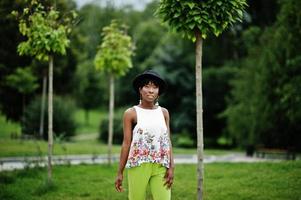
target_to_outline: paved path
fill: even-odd
[[[26,167],[41,166],[45,166],[47,163],[47,156],[43,157],[12,157],[0,158],[0,171],[5,171],[17,169],[22,169]],[[63,155],[59,156],[53,156],[53,164],[70,164],[75,165],[84,163],[87,164],[98,164],[107,163],[107,155],[68,155],[66,156]],[[225,162],[260,162],[267,161],[267,159],[263,159],[254,157],[247,157],[242,153],[233,153],[217,156],[205,156],[204,163]],[[185,154],[175,154],[175,164],[197,164],[197,155]],[[118,162],[120,156],[116,154],[112,158],[113,162]]]

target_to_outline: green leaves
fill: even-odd
[[[59,20],[60,13],[52,7],[47,12],[41,4],[36,1],[31,1],[29,7],[24,9],[19,22],[19,30],[22,35],[26,36],[27,39],[19,44],[17,50],[20,55],[31,55],[35,57],[39,60],[48,60],[48,55],[53,54],[60,54],[64,55],[66,53],[66,49],[69,45],[70,42],[67,36],[70,29],[68,26],[70,24],[64,24],[63,25],[64,21],[71,23],[76,15],[75,13],[70,13],[73,15],[70,17],[66,16],[63,21]],[[15,11],[11,14],[18,15]]]
[[[31,69],[28,67],[26,68],[17,68],[15,72],[12,74],[6,77],[6,81],[9,86],[16,89],[19,92],[23,94],[28,94],[32,92],[36,89],[38,88],[37,79],[32,73]]]
[[[107,73],[112,74],[119,76],[125,75],[125,74],[132,65],[131,57],[133,54],[134,47],[131,40],[131,37],[126,34],[126,25],[119,25],[114,19],[109,26],[104,27],[102,32],[103,40],[97,53],[94,60],[95,67],[99,70]]]
[[[168,23],[171,27],[182,33],[187,37],[193,40],[195,39],[194,32],[198,28],[204,39],[210,32],[217,36],[221,34],[229,25],[242,20],[243,16],[243,11],[246,6],[246,0],[209,0],[205,1],[199,0],[198,1],[192,0],[181,1],[167,0],[161,0],[159,7],[156,12],[156,15],[160,16],[163,21]]]

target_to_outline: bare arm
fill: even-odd
[[[129,108],[129,109],[125,111],[123,119],[123,141],[121,149],[119,167],[115,183],[115,187],[118,192],[122,192],[123,191],[122,186],[123,177],[123,173],[127,160],[130,148],[132,137],[132,125],[136,117],[136,114],[133,108]]]
[[[173,183],[174,171],[174,161],[172,147],[171,139],[170,128],[170,119],[168,110],[164,108],[162,108],[162,109],[164,116],[165,120],[168,130],[169,135],[170,149],[170,164],[169,168],[166,172],[165,179],[165,184],[168,188],[172,188],[171,187]]]

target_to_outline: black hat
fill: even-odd
[[[152,70],[146,70],[141,74],[137,75],[133,81],[133,86],[135,91],[139,94],[139,87],[143,86],[141,84],[141,83],[143,80],[148,78],[149,79],[157,81],[159,85],[159,95],[160,95],[166,91],[167,85],[165,81],[163,80],[159,74]]]

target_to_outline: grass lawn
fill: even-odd
[[[100,122],[107,114],[107,112],[106,111],[98,110],[91,110],[89,113],[89,123],[86,122],[85,117],[85,113],[83,109],[78,109],[75,114],[75,120],[77,124],[77,127],[76,134],[98,133],[99,131],[99,126]]]
[[[0,157],[25,156],[47,155],[47,141],[33,140],[8,139],[7,139],[0,139]],[[98,140],[91,140],[89,141],[65,142],[59,143],[54,140],[54,155],[64,155],[85,154],[107,154],[107,145],[97,141]],[[174,154],[195,154],[197,153],[196,149],[174,148],[173,149]],[[205,149],[205,155],[222,155],[227,154],[232,152],[230,151]],[[121,146],[119,145],[113,145],[113,154],[119,154]]]
[[[99,131],[99,127],[100,121],[104,118],[107,113],[103,111],[99,110],[91,110],[89,113],[89,122],[87,123],[85,119],[85,113],[83,109],[79,109],[75,112],[75,116],[74,116],[77,126],[76,134],[81,134],[98,133]],[[17,133],[19,136],[21,133],[21,127],[20,123],[10,122],[12,121],[7,121],[5,116],[1,113],[0,114],[0,124],[1,128],[0,133],[0,139],[6,139],[11,137],[11,133]]]
[[[39,155],[39,151],[43,155],[47,155],[48,145],[46,141],[24,140],[20,140],[2,139],[0,142],[0,157],[19,156],[32,156]],[[103,154],[107,153],[107,145],[106,145],[95,140],[95,141],[70,142],[66,142],[60,143],[54,142],[54,148],[53,155],[62,155],[85,154]],[[120,145],[113,145],[113,153],[120,153]]]
[[[45,169],[30,169],[19,171],[0,173],[0,199],[17,199],[28,200],[26,199],[65,200],[89,199],[98,200],[122,200],[127,199],[127,191],[120,193],[115,192],[114,187],[114,181],[117,168],[116,164],[111,167],[104,165],[55,166],[53,174],[54,184],[49,188],[45,185],[47,174]],[[218,163],[205,165],[204,196],[204,200],[241,200],[245,199],[256,200],[301,200],[301,161],[282,161],[284,162],[266,163]],[[196,199],[196,165],[177,165],[175,171],[175,181],[172,192],[172,200],[189,200]],[[124,188],[127,189],[126,176],[125,174]],[[149,194],[147,199],[151,199]]]
[[[21,127],[19,123],[11,122],[12,121],[7,121],[5,116],[0,112],[0,140],[6,138],[10,138],[12,133],[19,135],[20,135],[21,131]]]

